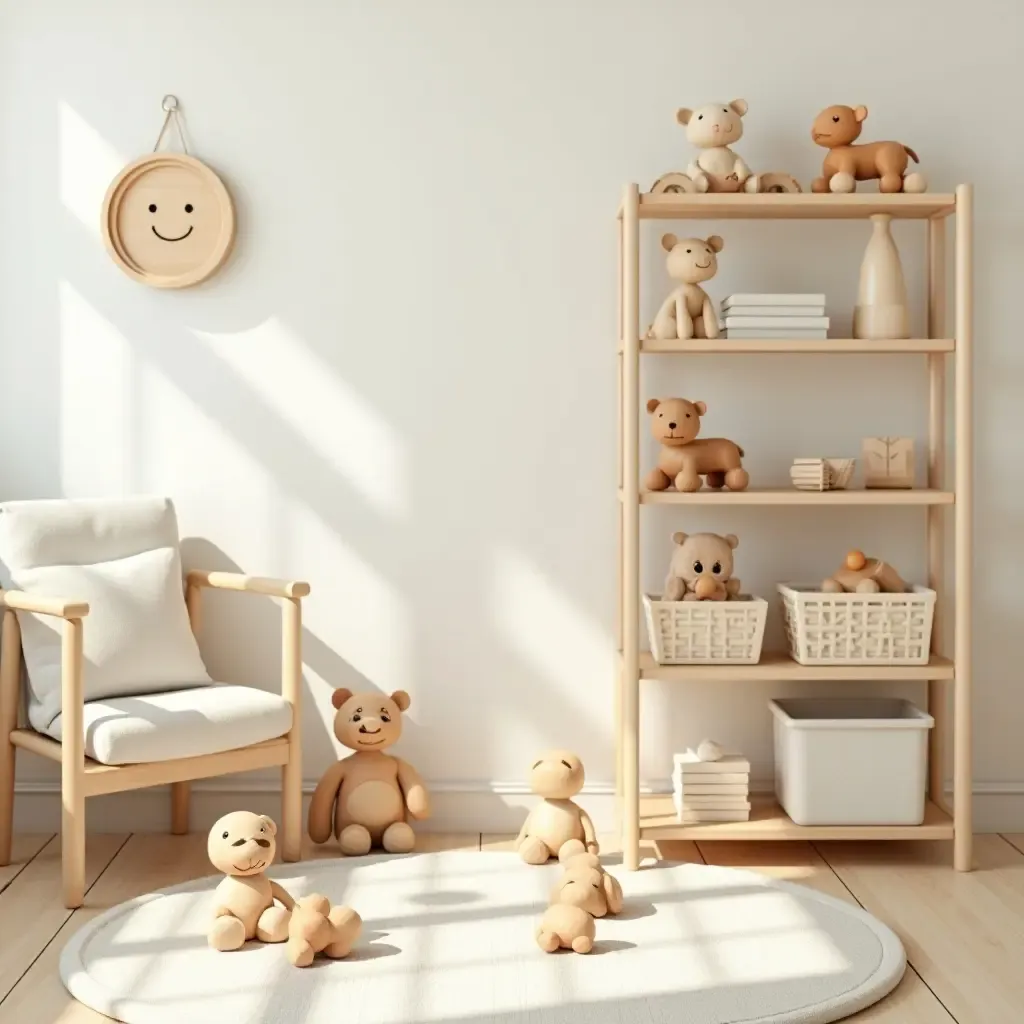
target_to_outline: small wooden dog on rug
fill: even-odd
[[[565,844],[566,855],[560,858],[564,870],[562,876],[550,895],[550,903],[535,933],[536,940],[541,949],[549,953],[565,948],[584,955],[593,949],[596,932],[595,918],[621,913],[623,906],[622,889],[617,879],[605,871],[596,854],[571,850],[570,844]]]

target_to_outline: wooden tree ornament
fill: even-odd
[[[159,288],[184,288],[207,279],[221,267],[230,253],[235,238],[235,218],[232,200],[223,182],[212,169],[188,153],[175,96],[166,96],[162,105],[167,114],[153,152],[127,165],[110,185],[103,203],[101,226],[104,242],[113,260],[134,280]],[[162,140],[173,118],[185,153],[158,152]]]

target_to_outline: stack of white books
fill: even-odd
[[[750,813],[749,790],[749,761],[739,754],[727,754],[715,761],[701,761],[693,750],[674,755],[673,789],[674,803],[678,819],[682,823],[747,821]]]
[[[827,337],[829,319],[825,314],[825,294],[811,294],[751,293],[731,295],[722,301],[721,308],[724,337],[730,339],[823,339]]]

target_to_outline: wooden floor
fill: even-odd
[[[952,853],[949,842],[817,843],[665,842],[647,852],[661,858],[745,867],[798,882],[861,905],[894,928],[905,944],[911,966],[899,987],[887,1000],[849,1020],[907,1024],[1020,1024],[1024,1019],[1024,834],[976,836],[974,873],[956,874],[951,869]],[[61,948],[72,933],[104,909],[138,894],[212,873],[206,855],[206,834],[182,836],[136,834],[89,836],[86,906],[71,914],[60,903],[60,839],[51,835],[16,836],[14,864],[0,870],[0,1024],[93,1024],[109,1019],[72,1001],[61,985],[57,968]],[[508,836],[421,834],[420,850],[465,849],[488,851],[512,848]],[[332,848],[307,845],[305,858],[333,856]]]

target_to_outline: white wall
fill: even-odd
[[[1013,329],[1020,288],[1024,147],[1016,123],[1024,13],[1017,2],[911,3],[698,5],[650,0],[505,4],[403,0],[376,3],[71,0],[6,4],[0,29],[0,278],[2,497],[165,492],[177,499],[190,560],[312,580],[306,620],[306,776],[314,781],[331,756],[329,689],[368,682],[414,696],[403,753],[446,790],[441,824],[471,812],[483,828],[506,824],[491,784],[519,781],[535,751],[557,743],[580,751],[597,794],[612,780],[611,694],[614,599],[614,214],[623,185],[685,166],[690,153],[674,109],[742,95],[751,103],[740,151],[754,168],[786,170],[808,183],[823,154],[808,138],[813,115],[833,101],[869,106],[868,138],[898,138],[916,148],[936,190],[969,180],[977,184],[977,768],[983,823],[1024,828],[1021,686],[1020,403],[1024,350]],[[864,434],[925,434],[926,380],[921,359],[707,358],[688,363],[658,358],[645,366],[645,394],[681,393],[708,401],[707,429],[740,440],[755,484],[781,484],[795,454],[857,454]],[[164,294],[129,281],[103,252],[98,211],[109,178],[156,140],[164,92],[180,96],[195,152],[222,172],[238,203],[238,251],[224,272],[197,289]],[[911,577],[923,571],[923,514],[917,510],[729,510],[712,515],[646,510],[645,583],[659,586],[674,528],[740,533],[739,574],[765,594],[778,578],[820,576],[852,545],[887,556]],[[837,322],[850,316],[865,225],[722,224],[721,273],[708,290],[824,290]],[[793,688],[761,685],[658,688],[645,689],[644,777],[663,782],[672,750],[710,733],[749,752],[763,777],[771,754],[766,698]],[[273,607],[233,597],[212,601],[205,655],[223,677],[273,685],[277,648]],[[652,315],[665,287],[654,227],[645,228],[644,316]],[[922,294],[923,228],[896,226],[914,295]],[[160,816],[150,796],[112,798],[92,820],[100,828],[130,806]],[[53,789],[50,767],[24,757],[25,793]]]

